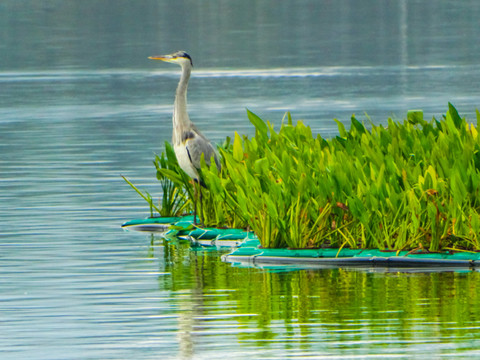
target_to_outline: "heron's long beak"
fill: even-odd
[[[155,56],[152,56],[148,57],[149,59],[156,60],[160,60],[164,61],[169,62],[174,59],[173,58],[173,57],[169,55],[159,55]]]

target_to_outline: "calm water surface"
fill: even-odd
[[[463,115],[475,122],[480,86],[479,4],[475,1],[404,1],[338,2],[294,1],[199,2],[117,1],[2,1],[0,7],[0,359],[111,359],[378,358],[480,358],[480,273],[473,271],[435,273],[340,269],[271,269],[243,268],[220,262],[219,252],[192,248],[186,243],[166,243],[161,237],[120,230],[123,221],[148,215],[147,205],[120,179],[123,174],[143,189],[158,197],[152,160],[171,136],[171,111],[179,68],[146,60],[149,55],[181,49],[190,50],[195,66],[189,90],[190,117],[216,144],[235,133],[254,134],[245,114],[246,107],[279,126],[286,110],[296,119],[302,119],[317,133],[336,134],[335,117],[348,124],[351,115],[385,124],[389,115],[402,120],[408,109],[423,109],[426,117],[442,116],[450,100]]]

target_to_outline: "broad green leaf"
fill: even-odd
[[[261,174],[266,174],[268,173],[269,165],[269,161],[266,159],[268,158],[263,158],[256,160],[254,164],[254,169],[256,173]]]
[[[358,131],[359,134],[361,134],[365,133],[366,130],[364,125],[360,122],[358,121],[354,115],[353,114],[351,118],[351,122],[352,128],[353,128]]]
[[[250,121],[255,127],[258,133],[258,136],[264,139],[268,138],[268,128],[266,124],[262,119],[252,112],[247,109],[247,114]]]
[[[412,124],[422,124],[424,123],[423,116],[423,110],[409,110],[407,113],[407,120]]]
[[[240,136],[236,131],[235,134],[233,146],[233,159],[239,162],[243,160],[244,154],[243,152],[242,141]]]
[[[448,103],[449,109],[448,113],[451,116],[456,128],[459,129],[461,128],[463,121],[461,117],[459,116],[458,112],[454,106],[450,103]]]
[[[336,119],[333,120],[337,123],[337,124],[339,132],[340,137],[343,138],[347,138],[347,132],[343,123]]]

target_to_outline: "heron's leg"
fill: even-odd
[[[200,220],[200,224],[203,228],[205,226],[203,220],[203,204],[202,199],[203,201],[203,196],[201,186],[202,185],[198,184],[199,200],[199,204],[200,212],[199,216]]]
[[[194,208],[194,217],[193,224],[196,225],[197,223],[197,188],[197,184],[195,180],[193,180],[194,196],[193,200]]]

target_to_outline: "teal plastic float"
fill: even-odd
[[[142,219],[131,220],[126,222],[122,224],[122,228],[134,230],[138,231],[155,232],[164,232],[169,229],[171,225],[181,220],[193,222],[193,217],[192,215],[191,220],[186,217],[153,217]]]
[[[134,220],[129,221],[123,224],[121,228],[139,231],[156,232],[162,232],[166,238],[170,238],[175,237],[191,241],[193,245],[224,247],[234,247],[238,246],[246,240],[256,239],[254,233],[239,229],[202,228],[193,224],[193,216],[188,216],[184,217],[169,217],[171,218],[157,217]]]
[[[223,256],[221,260],[238,265],[263,267],[275,265],[312,266],[329,266],[342,267],[346,266],[367,267],[411,267],[420,268],[431,267],[456,268],[461,267],[466,268],[480,266],[480,253],[468,252],[448,252],[436,253],[400,251],[396,252],[373,249],[300,249],[296,250],[290,249],[263,249],[254,243],[245,243],[229,254]]]
[[[139,231],[162,232],[166,238],[175,237],[191,241],[192,245],[198,246],[235,247],[231,253],[222,256],[222,260],[235,265],[265,267],[280,266],[317,267],[389,267],[412,268],[435,268],[440,269],[480,267],[480,252],[448,252],[436,253],[408,251],[384,251],[373,249],[263,249],[254,233],[238,229],[201,228],[193,224],[193,216],[165,218],[159,217],[128,221],[121,226],[126,229],[133,229]]]

